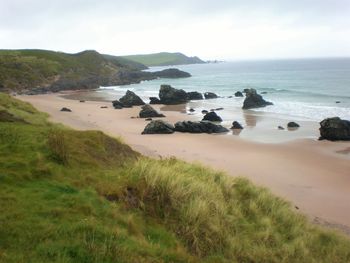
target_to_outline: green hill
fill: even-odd
[[[118,77],[118,72],[138,71],[146,68],[144,65],[122,58],[106,55],[102,55],[95,51],[85,51],[75,54],[70,54],[45,50],[0,50],[0,90],[15,91],[19,91],[29,89],[49,89],[54,90],[84,88],[97,88],[99,85],[118,84],[122,82]],[[129,81],[125,80],[126,84]]]
[[[134,55],[124,56],[124,58],[143,64],[147,66],[168,66],[173,65],[194,64],[199,64],[206,63],[197,57],[189,57],[181,53],[174,53],[162,52],[160,53],[151,54],[139,55]]]
[[[293,211],[289,203],[274,196],[265,189],[259,188],[242,178],[234,178],[202,166],[190,164],[174,159],[153,160],[142,156],[116,138],[112,138],[98,131],[76,131],[47,121],[47,115],[39,112],[29,104],[17,100],[0,92],[0,262],[36,262],[133,262],[283,262],[314,263],[327,262],[337,263],[350,261],[349,239],[310,224],[303,216]]]

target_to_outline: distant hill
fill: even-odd
[[[27,92],[32,93],[53,92],[62,90],[85,89],[95,89],[101,86],[109,86],[130,84],[159,77],[182,77],[182,75],[176,75],[184,72],[159,72],[161,73],[140,71],[148,67],[140,63],[123,57],[101,54],[93,50],[88,50],[74,54],[44,50],[33,50],[0,50],[0,91],[13,92]]]
[[[181,53],[176,53],[160,52],[162,53],[148,54],[140,55],[136,55],[122,56],[125,58],[129,60],[137,62],[143,64],[147,66],[167,66],[174,65],[195,64],[200,64],[205,63],[204,61],[197,57],[189,57]]]

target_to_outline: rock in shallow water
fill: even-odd
[[[273,105],[273,103],[266,101],[265,101],[261,95],[257,94],[257,91],[254,89],[247,89],[249,90],[245,90],[246,96],[245,100],[244,101],[242,109],[248,109],[264,107],[269,105]]]
[[[294,122],[289,122],[287,125],[288,128],[299,128],[300,126],[298,123]]]
[[[344,140],[346,141],[350,140],[350,121],[348,120],[343,120],[338,117],[335,117],[331,118],[327,118],[320,122],[320,140],[324,139],[334,141],[340,140]]]
[[[214,112],[209,112],[203,117],[202,121],[207,121],[218,122],[222,122],[222,118],[219,116],[213,111]]]
[[[170,134],[174,133],[174,126],[164,121],[160,120],[152,120],[151,122],[147,124],[142,133],[143,134]]]
[[[183,121],[181,122],[177,122],[175,125],[175,131],[181,132],[196,133],[210,133],[208,134],[215,133],[223,133],[228,132],[228,129],[220,125],[218,125],[208,122],[202,122],[204,121],[198,122],[187,121]]]
[[[162,104],[171,105],[186,103],[188,101],[187,96],[187,92],[181,89],[176,89],[172,87],[169,85],[161,85],[159,92],[159,97]]]
[[[234,97],[244,97],[243,93],[241,91],[237,91],[234,95],[236,96]]]
[[[219,97],[215,94],[216,93],[211,92],[208,92],[204,93],[205,100],[206,99],[214,99]]]
[[[187,92],[187,99],[190,100],[203,100],[203,95],[200,93],[195,91],[193,92]]]
[[[243,127],[239,122],[235,121],[232,123],[232,125],[231,129],[243,129]]]

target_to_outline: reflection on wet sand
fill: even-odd
[[[232,129],[232,134],[238,136],[242,131],[242,129]]]
[[[180,104],[176,105],[165,105],[160,108],[161,111],[173,111],[182,113],[186,113],[186,104]]]
[[[246,124],[246,126],[251,127],[255,127],[257,124],[262,118],[262,116],[257,115],[253,112],[248,110],[243,110],[243,116],[245,120]]]

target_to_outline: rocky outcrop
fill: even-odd
[[[147,124],[142,133],[143,134],[169,134],[174,133],[174,126],[164,121],[160,120],[152,120],[151,122]]]
[[[191,77],[191,74],[180,70],[175,68],[170,68],[161,71],[153,72],[153,75],[160,78],[186,78]]]
[[[123,106],[124,107],[136,106],[145,105],[145,102],[138,96],[133,92],[129,90],[127,90],[126,94],[122,97],[119,100],[119,101]]]
[[[341,140],[349,141],[350,139],[350,121],[348,120],[343,120],[338,117],[335,117],[331,118],[327,118],[320,122],[320,140],[324,139],[332,141],[336,141]]]
[[[161,85],[159,92],[159,97],[162,104],[171,105],[186,103],[188,101],[187,97],[187,93],[184,90],[180,89],[176,89],[172,87],[169,85]]]
[[[266,101],[265,101],[261,95],[259,95],[255,89],[248,89],[250,90],[246,90],[246,97],[243,104],[243,109],[248,109],[264,107],[269,105],[273,105],[273,103]]]
[[[234,95],[236,96],[234,97],[244,97],[243,93],[241,91],[237,91]]]
[[[153,105],[157,104],[161,104],[161,102],[159,98],[155,97],[150,97],[149,100],[150,98],[150,103],[148,104],[153,104]]]
[[[214,112],[209,112],[203,117],[202,121],[207,121],[218,122],[222,122],[222,118],[219,116],[213,111]]]
[[[200,93],[195,91],[193,92],[187,92],[187,99],[190,100],[203,100],[203,95]]]
[[[205,100],[206,99],[214,99],[219,97],[215,94],[216,93],[211,92],[208,92],[204,93]]]
[[[287,125],[288,128],[299,128],[300,126],[298,123],[294,122],[289,122]]]
[[[175,131],[181,132],[196,133],[210,133],[208,134],[215,133],[221,133],[228,132],[228,129],[220,125],[218,125],[208,122],[202,122],[183,121],[181,122],[177,122],[175,125]]]
[[[243,129],[243,127],[239,122],[235,121],[232,123],[232,125],[231,129]]]
[[[158,113],[154,108],[147,104],[143,106],[140,112],[139,113],[139,117],[142,118],[148,118],[161,117],[165,117],[165,115]]]

